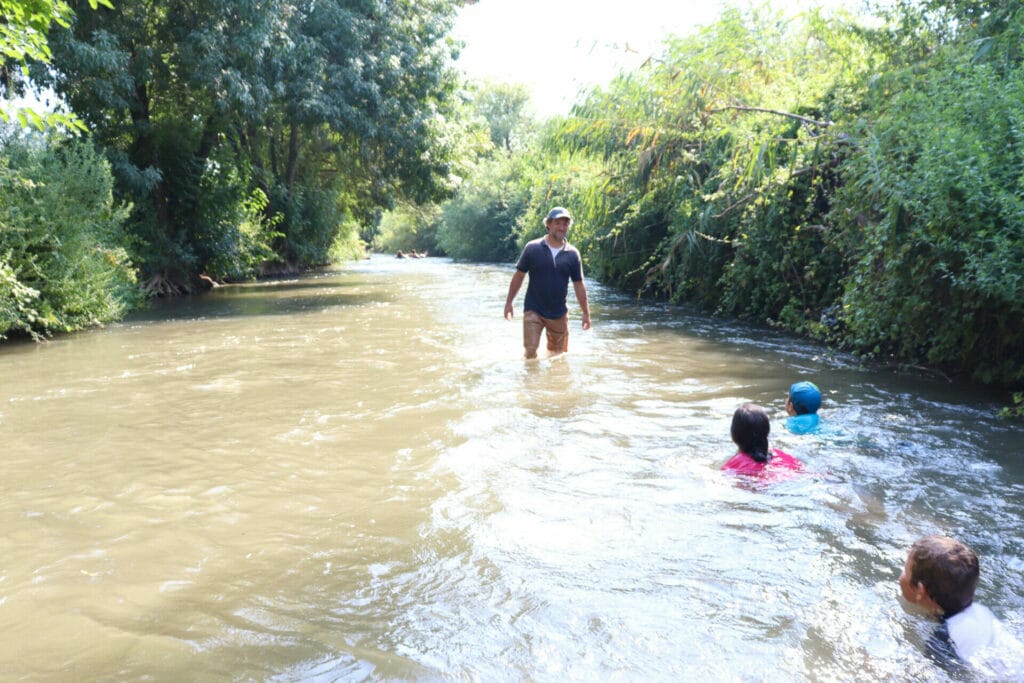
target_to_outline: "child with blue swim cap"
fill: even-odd
[[[819,419],[817,412],[821,405],[821,393],[816,385],[808,381],[802,381],[793,384],[790,388],[786,404],[786,411],[790,416],[785,423],[788,430],[796,434],[805,434],[813,431],[818,427]]]

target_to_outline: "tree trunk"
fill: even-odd
[[[268,180],[268,174],[256,141],[259,140],[260,135],[258,129],[251,123],[244,127],[240,127],[239,132],[241,148],[245,151],[249,162],[254,170],[254,181],[256,185],[269,200],[263,210],[264,216],[269,220],[273,218],[275,210]]]
[[[290,128],[286,177],[286,190],[288,199],[290,204],[295,181],[298,153],[298,127],[296,123],[292,122]]]
[[[152,126],[150,118],[150,101],[145,83],[137,83],[135,89],[137,107],[130,108],[132,119],[137,132],[136,143],[137,158],[136,165],[141,169],[152,167],[162,171],[156,141],[152,133]],[[153,188],[152,195],[159,229],[171,239],[175,234],[175,227],[171,215],[167,199],[165,184],[161,172],[161,177]]]
[[[213,116],[208,116],[205,121],[203,131],[201,135],[200,142],[196,155],[199,160],[203,162],[203,167],[205,167],[205,163],[213,149],[218,135],[213,126]]]

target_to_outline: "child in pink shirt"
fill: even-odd
[[[731,427],[731,437],[740,450],[722,466],[721,470],[745,475],[778,478],[788,472],[803,470],[803,463],[792,456],[778,449],[769,448],[768,439],[770,424],[768,416],[764,409],[752,403],[745,403],[735,410]]]

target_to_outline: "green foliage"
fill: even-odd
[[[255,277],[258,273],[260,264],[274,259],[273,241],[284,236],[274,229],[280,221],[281,215],[268,217],[266,212],[269,202],[265,194],[259,189],[254,190],[247,196],[240,195],[244,188],[234,183],[227,183],[203,192],[204,198],[217,198],[219,193],[225,195],[224,200],[204,203],[210,208],[200,213],[199,225],[203,229],[197,240],[208,253],[203,260],[206,264],[208,275],[216,280],[238,281]]]
[[[183,291],[197,272],[235,278],[251,272],[272,230],[273,259],[300,268],[325,263],[334,243],[352,244],[352,220],[368,223],[398,195],[422,202],[436,201],[449,194],[457,142],[446,135],[445,117],[451,112],[457,81],[449,60],[453,47],[446,37],[454,17],[457,1],[330,0],[326,2],[273,0],[212,0],[197,4],[166,2],[121,3],[113,11],[87,12],[80,5],[68,29],[52,33],[55,70],[40,72],[91,126],[115,167],[118,195],[134,205],[129,225],[147,281],[164,292]],[[248,202],[258,191],[270,200],[256,222]]]
[[[109,166],[89,143],[71,141],[57,148],[33,138],[13,138],[5,140],[0,166],[0,336],[14,330],[39,335],[70,331],[116,319],[142,301],[126,251],[122,227],[128,208],[115,206],[111,195],[112,179]]]
[[[296,264],[302,267],[326,265],[330,262],[330,254],[341,227],[347,223],[346,216],[337,204],[336,195],[328,190],[301,186],[293,188],[284,218],[280,224],[281,237],[277,242],[279,246],[276,250],[278,257],[286,262]]]
[[[0,53],[6,59],[20,60],[33,59],[44,61],[50,60],[51,52],[45,36],[52,21],[67,27],[71,10],[67,3],[60,0],[0,0]]]
[[[525,242],[543,233],[541,218],[551,205],[569,206],[576,218],[570,239],[584,252],[589,274],[624,290],[703,306],[827,339],[869,356],[930,365],[1019,388],[1024,372],[1024,12],[1010,0],[902,0],[880,3],[872,27],[814,12],[790,19],[769,10],[731,11],[690,37],[670,40],[646,67],[589,93],[569,117],[537,130],[521,87],[490,84],[460,90],[449,60],[454,46],[447,36],[458,0],[391,0],[146,2],[92,11],[79,2],[73,16],[60,0],[0,0],[0,42],[5,66],[53,57],[55,68],[32,73],[51,82],[89,125],[111,166],[101,165],[89,146],[54,150],[21,142],[3,157],[0,192],[0,329],[42,334],[108,318],[135,293],[125,247],[157,288],[178,292],[199,271],[223,280],[250,277],[268,259],[299,269],[374,247],[447,253],[458,260],[511,261]],[[67,213],[81,195],[85,218]],[[110,168],[115,175],[117,203],[110,200]]]
[[[360,226],[353,218],[348,217],[342,223],[329,250],[328,255],[330,262],[335,263],[365,258],[367,254],[367,245],[360,237]]]
[[[687,302],[836,341],[862,353],[946,368],[986,382],[1016,383],[1023,377],[1024,227],[1022,136],[1024,75],[1017,50],[1024,14],[998,3],[989,10],[967,1],[896,5],[889,16],[900,19],[881,30],[870,31],[812,14],[790,22],[762,12],[730,12],[694,37],[673,41],[647,71],[620,77],[606,91],[595,90],[544,143],[548,149],[602,161],[604,169],[576,200],[581,221],[600,227],[587,239],[585,256],[607,282],[621,288]]]
[[[0,0],[0,86],[4,91],[1,95],[24,94],[29,80],[27,65],[30,60],[44,65],[50,62],[52,54],[46,35],[52,23],[67,27],[72,13],[70,6],[62,0]],[[58,128],[74,133],[87,131],[84,125],[75,115],[59,110],[40,113],[31,107],[8,108],[0,105],[0,124],[16,121],[23,127],[43,131],[49,128]],[[111,7],[109,0],[89,0],[90,7],[95,11],[100,5]]]
[[[479,164],[475,172],[454,198],[445,204],[437,233],[438,245],[446,254],[457,260],[496,262],[513,260],[517,254],[515,235],[516,220],[523,212],[526,198],[515,178],[514,162],[511,157],[500,155]]]
[[[968,46],[956,45],[942,51],[924,68],[907,69],[879,80],[871,94],[869,118],[849,129],[859,151],[844,167],[845,183],[835,212],[843,247],[853,265],[843,296],[843,316],[852,345],[916,362],[967,370],[981,381],[1020,381],[1024,376],[1024,193],[1024,70],[1020,66],[1005,75],[991,65],[977,62]]]
[[[544,234],[542,219],[552,205],[570,206],[576,214],[602,170],[600,163],[584,157],[576,158],[569,152],[534,148],[508,154],[498,149],[492,156],[481,159],[454,198],[444,204],[441,223],[438,229],[438,244],[444,252],[456,259],[497,262],[507,262],[515,259],[525,242]],[[579,246],[585,243],[594,236],[587,223],[575,221],[569,236],[570,241]]]
[[[530,191],[530,181],[524,178],[534,163],[526,160],[528,144],[534,139],[536,124],[529,111],[529,95],[522,85],[483,83],[468,86],[468,100],[454,110],[457,117],[445,126],[440,137],[446,148],[451,149],[450,179],[455,192],[442,204],[417,205],[407,200],[396,209],[383,215],[374,244],[377,249],[387,251],[412,250],[446,254],[458,260],[505,261],[514,258],[518,250],[515,234],[517,223],[523,214]]]
[[[21,332],[36,336],[33,325],[39,319],[39,314],[35,307],[39,298],[39,291],[27,286],[19,281],[18,277],[10,263],[13,259],[13,254],[10,250],[0,256],[0,339],[5,339],[8,333],[12,331]]]
[[[441,217],[441,205],[433,204],[419,206],[406,202],[387,212],[382,216],[373,245],[374,250],[383,252],[410,251],[437,253],[439,249],[437,233]]]
[[[1012,396],[1012,405],[1002,408],[999,413],[1001,418],[1009,420],[1020,420],[1024,419],[1024,392],[1015,392]]]
[[[772,193],[766,192],[750,210],[752,217],[742,222],[739,233],[734,240],[732,256],[721,277],[722,296],[718,305],[721,310],[741,316],[779,324],[784,328],[803,333],[814,332],[813,323],[838,295],[837,275],[842,272],[842,257],[825,239],[825,226],[814,223],[822,216],[815,206],[820,197],[819,188],[823,182],[819,175],[817,186],[791,182]]]
[[[517,160],[515,180],[527,195],[522,203],[523,209],[517,221],[517,241],[520,248],[527,242],[546,233],[543,219],[551,207],[557,205],[569,207],[575,218],[568,239],[581,250],[589,251],[600,230],[599,224],[587,217],[598,215],[605,198],[601,191],[606,182],[605,167],[600,161],[591,157],[549,147],[541,147],[521,156]]]
[[[872,42],[884,50],[895,64],[908,65],[927,61],[939,46],[956,44],[973,52],[977,59],[995,55],[997,60],[1019,61],[1021,56],[1021,23],[1024,19],[1019,0],[875,0],[873,4],[876,15],[884,21],[870,31]]]
[[[623,289],[697,303],[731,313],[805,331],[838,290],[835,284],[842,258],[824,249],[822,218],[835,184],[836,143],[830,123],[856,104],[859,78],[873,65],[870,49],[841,23],[813,14],[791,21],[764,10],[747,13],[728,11],[720,21],[689,38],[672,41],[647,71],[618,78],[606,92],[594,91],[552,137],[549,145],[604,159],[606,170],[583,199],[583,217],[602,227],[587,257],[604,279]]]
[[[530,104],[530,96],[525,86],[516,84],[496,83],[484,83],[477,86],[472,96],[472,110],[486,122],[494,148],[510,152],[522,148],[529,142],[533,132],[533,119],[527,114]]]

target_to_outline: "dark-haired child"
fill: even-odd
[[[977,665],[991,673],[1024,673],[1024,648],[991,612],[988,608],[973,601],[980,573],[979,559],[970,547],[952,538],[934,535],[919,539],[910,548],[899,582],[903,598],[930,615],[938,617],[940,622],[928,641],[929,653],[944,665],[967,664]]]
[[[735,410],[731,427],[731,436],[740,451],[722,466],[722,470],[747,475],[762,475],[803,469],[803,464],[792,456],[778,449],[769,448],[768,437],[770,430],[770,422],[767,412],[757,404],[745,403]]]

